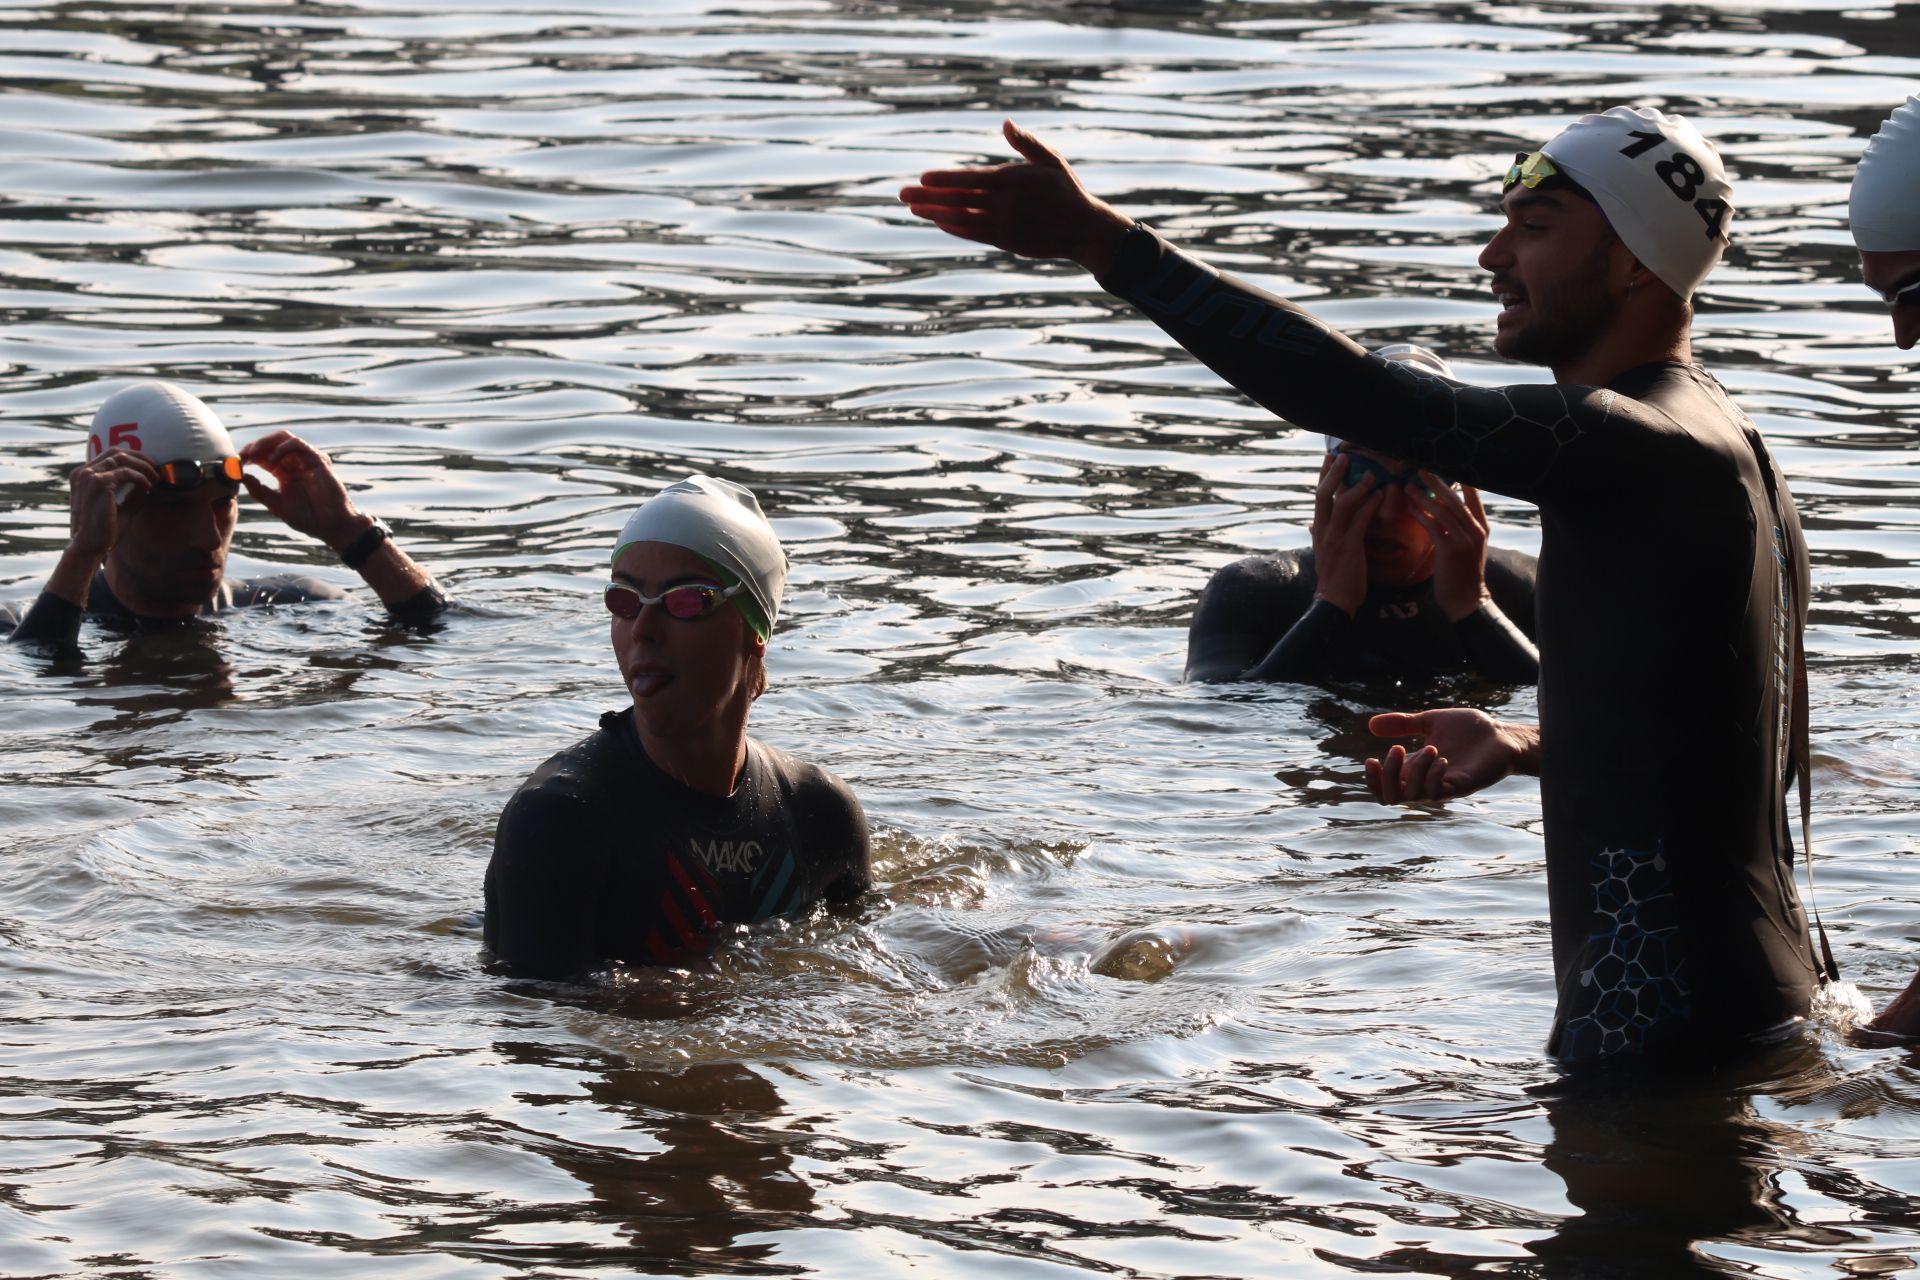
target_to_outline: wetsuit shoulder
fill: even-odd
[[[598,954],[596,921],[602,909],[614,850],[609,838],[609,806],[635,803],[632,770],[620,767],[624,750],[615,732],[604,728],[542,762],[515,792],[500,815],[484,884],[485,907],[484,940],[494,957],[517,972],[536,977],[561,978],[577,973],[605,957]]]
[[[851,788],[841,779],[821,767],[801,761],[778,748],[750,739],[762,762],[791,807],[794,829],[808,864],[808,878],[817,888],[818,894],[832,901],[846,901],[871,889],[871,833],[863,809]]]
[[[1298,549],[1243,558],[1217,569],[1202,592],[1189,627],[1186,679],[1194,681],[1213,682],[1238,680],[1262,662],[1276,644],[1311,607],[1317,583],[1310,550]]]
[[[348,599],[348,593],[336,585],[305,575],[289,573],[231,581],[230,607],[245,607],[326,600]]]
[[[1491,547],[1488,552],[1485,579],[1488,591],[1501,612],[1524,632],[1531,639],[1537,640],[1537,626],[1535,612],[1535,588],[1538,561],[1535,556],[1509,548]]]

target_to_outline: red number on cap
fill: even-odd
[[[137,433],[139,426],[137,422],[112,425],[109,429],[108,447],[116,448],[125,446],[137,451],[143,447]]]

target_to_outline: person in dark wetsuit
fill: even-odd
[[[639,965],[680,963],[706,952],[729,925],[749,925],[827,901],[847,901],[870,888],[868,827],[856,798],[841,780],[746,735],[751,705],[765,687],[764,659],[786,574],[785,553],[749,489],[698,474],[668,487],[633,514],[615,543],[612,578],[604,592],[614,653],[633,705],[601,716],[598,731],[540,765],[511,798],[499,820],[485,883],[484,942],[495,960],[516,974],[553,980],[574,977],[611,962]]]
[[[1620,108],[1583,119],[1511,169],[1502,207],[1508,221],[1480,256],[1502,302],[1496,349],[1552,368],[1556,383],[1478,389],[1376,357],[1301,309],[1197,261],[1089,194],[1055,151],[1009,122],[1006,136],[1027,163],[928,173],[901,198],[941,229],[1030,256],[1073,258],[1242,392],[1293,422],[1413,460],[1446,478],[1537,503],[1543,520],[1538,582],[1541,726],[1510,725],[1462,708],[1375,719],[1375,732],[1428,738],[1411,756],[1398,746],[1368,768],[1384,800],[1459,796],[1515,771],[1539,771],[1558,1003],[1548,1051],[1563,1060],[1709,1061],[1808,1013],[1820,970],[1793,881],[1788,789],[1806,770],[1803,629],[1810,575],[1798,517],[1784,481],[1758,432],[1708,373],[1690,363],[1690,296],[1724,247],[1730,191],[1713,150],[1684,120]],[[1683,554],[1689,569],[1679,590],[1670,566]]]
[[[75,653],[82,621],[90,619],[117,630],[139,630],[238,607],[346,597],[338,587],[300,574],[236,581],[226,578],[225,564],[238,515],[240,486],[289,527],[323,540],[370,584],[397,619],[422,622],[442,610],[447,600],[428,575],[392,542],[387,525],[358,511],[323,453],[286,431],[277,431],[238,450],[215,414],[199,399],[168,383],[146,381],[110,396],[95,416],[89,435],[88,461],[70,475],[70,540],[40,596],[26,609],[0,605],[0,629],[11,641]],[[250,465],[276,479],[276,489],[246,471]]]
[[[1189,631],[1186,679],[1200,681],[1287,681],[1427,676],[1471,670],[1497,682],[1532,683],[1538,678],[1538,654],[1532,642],[1534,558],[1521,552],[1488,549],[1486,515],[1471,487],[1457,492],[1430,474],[1422,478],[1407,462],[1330,438],[1316,490],[1312,548],[1244,558],[1217,570],[1200,597]],[[1397,343],[1374,354],[1451,375],[1443,360],[1421,346]]]

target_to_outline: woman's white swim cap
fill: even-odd
[[[1412,343],[1395,343],[1375,348],[1370,354],[1375,357],[1399,363],[1409,364],[1425,372],[1452,380],[1454,376],[1452,369],[1446,360],[1431,350],[1421,345]],[[1340,437],[1328,433],[1325,438],[1328,451],[1333,452],[1346,442]]]
[[[1849,210],[1852,232],[1858,250],[1869,252],[1906,252],[1920,250],[1920,96],[1915,96],[1894,111],[1870,140],[1858,164],[1852,185]]]
[[[787,559],[778,538],[752,491],[736,483],[696,473],[660,491],[631,515],[617,537],[611,558],[615,563],[630,544],[655,541],[682,547],[702,557],[712,568],[736,581],[745,584],[750,601],[735,596],[735,602],[763,640],[771,636],[787,574]]]
[[[1542,148],[1555,167],[1592,195],[1620,239],[1637,258],[1684,301],[1689,299],[1725,251],[1733,212],[1731,184],[1716,150],[1687,120],[1651,109],[1616,107],[1601,114],[1583,116]]]
[[[115,447],[139,453],[157,463],[185,461],[219,461],[237,454],[231,438],[214,412],[196,397],[167,382],[151,381],[128,386],[109,397],[98,410],[90,428],[87,450],[89,460]]]

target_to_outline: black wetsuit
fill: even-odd
[[[1435,599],[1432,579],[1403,588],[1372,584],[1354,616],[1314,595],[1318,584],[1313,551],[1302,549],[1245,558],[1217,570],[1201,595],[1190,627],[1186,679],[1200,681],[1312,681],[1326,679],[1407,678],[1471,671],[1507,683],[1533,683],[1538,677],[1538,654],[1530,639],[1534,622],[1534,558],[1521,552],[1490,547],[1485,579],[1492,602],[1457,622],[1449,621]]]
[[[633,964],[672,963],[709,949],[725,924],[753,924],[825,900],[849,900],[870,888],[869,837],[865,816],[851,791],[835,776],[749,738],[747,764],[733,795],[721,798],[689,788],[658,770],[643,750],[629,710],[604,714],[597,732],[545,762],[523,783],[501,814],[485,882],[485,943],[496,959],[528,977],[564,978],[613,960]]]
[[[1709,375],[1694,367],[1660,362],[1628,370],[1604,388],[1539,384],[1480,390],[1376,357],[1303,311],[1178,252],[1143,226],[1127,236],[1103,286],[1136,306],[1225,379],[1284,418],[1429,467],[1447,478],[1537,503],[1543,528],[1537,587],[1542,735],[1540,771],[1558,1008],[1548,1050],[1570,1061],[1674,1051],[1699,1057],[1808,1012],[1817,973],[1805,917],[1794,890],[1787,796],[1796,768],[1788,745],[1804,733],[1804,698],[1794,694],[1810,575],[1794,503],[1758,432]]]
[[[0,631],[15,643],[44,645],[66,651],[77,650],[81,622],[90,619],[116,631],[132,631],[178,624],[179,619],[149,619],[133,612],[112,592],[104,569],[96,571],[84,609],[50,592],[43,592],[23,615],[16,606],[0,605]],[[253,579],[223,579],[215,595],[200,611],[200,617],[236,608],[348,598],[347,592],[329,583],[305,575],[285,574]],[[401,622],[413,625],[429,621],[444,609],[448,600],[435,584],[431,584],[388,611]]]

